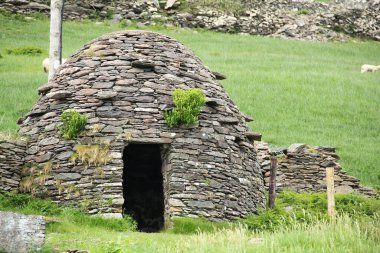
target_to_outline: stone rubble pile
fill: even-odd
[[[380,0],[375,4],[369,4],[367,8],[351,8],[343,9],[335,13],[333,18],[331,20],[327,19],[322,21],[329,27],[332,27],[336,29],[339,29],[348,34],[367,37],[375,40],[380,41]]]
[[[2,140],[0,143],[0,191],[8,191],[17,192],[19,187],[19,183],[21,179],[21,174],[22,168],[24,164],[25,150],[27,144],[23,141],[10,141]]]
[[[257,158],[261,166],[266,190],[269,186],[270,168],[271,163],[270,159],[272,155],[278,156],[278,164],[276,176],[276,185],[278,190],[285,189],[298,192],[321,192],[326,191],[325,177],[327,167],[334,167],[335,177],[334,175],[335,193],[350,193],[356,191],[365,195],[372,196],[376,194],[371,188],[361,186],[357,178],[347,175],[338,162],[339,158],[335,151],[335,147],[311,147],[304,144],[291,144],[287,149],[273,150],[271,151],[267,143],[261,142],[254,145],[257,152]]]
[[[39,12],[48,15],[50,14],[50,6],[46,5],[46,1],[42,0],[36,0],[32,1],[26,0],[4,0],[0,2],[0,10],[5,10],[20,14],[27,14],[35,12]]]
[[[118,0],[114,1],[106,0],[80,1],[66,0],[64,17],[68,19],[109,18],[113,15],[112,22],[118,22],[124,19],[140,22],[140,26],[159,23],[192,28],[196,27],[209,29],[214,31],[290,38],[321,41],[332,40],[346,40],[352,35],[370,38],[376,40],[380,40],[380,2],[375,0],[369,1],[338,0],[326,3],[309,0],[278,0],[246,1],[244,8],[236,13],[229,11],[223,11],[208,7],[194,7],[189,9],[181,8],[180,1],[175,1],[171,8],[165,8],[167,1],[147,0],[140,0],[126,1]],[[0,4],[0,8],[14,12],[26,14],[33,11],[38,11],[48,14],[49,6],[43,4],[47,1],[41,0],[28,1],[24,0],[6,0]]]
[[[257,9],[253,9],[246,11],[241,15],[237,17],[219,12],[200,10],[192,16],[188,15],[179,16],[178,22],[181,26],[188,27],[200,27],[221,32],[238,32],[242,34],[292,38],[306,40],[315,40],[319,41],[334,40],[345,40],[349,37],[344,34],[336,32],[330,29],[325,28],[315,21],[318,14],[300,15],[294,11],[290,12],[285,9],[278,9],[266,8],[265,5]]]

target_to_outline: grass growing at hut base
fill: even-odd
[[[261,132],[265,141],[277,146],[287,145],[293,143],[306,143],[312,145],[327,145],[336,146],[343,166],[351,175],[358,177],[366,184],[380,187],[380,157],[377,153],[380,149],[380,72],[360,74],[361,64],[379,64],[380,46],[378,42],[355,40],[344,43],[334,43],[305,42],[264,37],[234,35],[175,28],[167,28],[156,26],[147,29],[164,33],[177,39],[193,50],[211,69],[225,74],[229,79],[221,81],[226,90],[242,111],[254,117],[255,121],[250,124],[252,130]],[[0,131],[14,133],[17,129],[16,120],[30,110],[38,97],[36,91],[37,87],[47,82],[47,75],[42,70],[42,60],[47,56],[49,41],[49,20],[39,17],[33,21],[27,21],[23,18],[0,14],[0,54],[4,57],[0,58]],[[77,22],[64,22],[63,45],[63,54],[65,59],[81,48],[84,44],[105,33],[124,29],[117,24],[104,23],[99,25],[89,21]],[[40,55],[6,55],[6,49],[29,46],[41,48],[47,53]],[[133,25],[125,29],[136,29]]]
[[[73,208],[62,208],[47,200],[38,200],[26,195],[16,194],[0,194],[0,210],[16,211],[24,213],[44,215],[55,221],[47,225],[46,244],[43,252],[60,252],[64,250],[73,249],[87,250],[92,253],[98,252],[103,253],[117,252],[121,253],[138,252],[208,252],[237,252],[319,252],[377,252],[380,241],[380,199],[370,199],[357,195],[337,195],[337,210],[341,210],[337,218],[333,219],[327,218],[324,200],[326,196],[322,194],[298,193],[285,192],[278,195],[278,205],[276,210],[234,222],[211,222],[204,219],[178,218],[174,219],[173,228],[157,233],[150,234],[135,232],[133,224],[128,220],[103,219],[89,216]],[[302,220],[297,213],[302,211],[310,214],[308,220]],[[276,221],[276,226],[267,226],[270,221]]]
[[[62,227],[55,230],[50,228],[47,237],[47,248],[70,249],[85,249],[92,253],[119,252],[160,252],[164,253],[171,252],[183,253],[187,252],[208,253],[271,252],[283,252],[296,253],[313,252],[317,253],[352,252],[360,252],[373,253],[377,252],[379,243],[379,233],[378,228],[380,221],[358,222],[344,216],[328,222],[321,221],[311,225],[303,224],[294,224],[291,228],[286,227],[272,232],[253,232],[248,230],[243,226],[219,230],[213,233],[199,232],[195,234],[185,235],[168,234],[166,233],[146,234],[135,232],[124,233],[103,231],[98,229],[71,227],[66,227],[67,230],[62,232]]]

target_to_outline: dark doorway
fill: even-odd
[[[125,148],[123,156],[124,165],[123,178],[123,190],[124,198],[123,213],[131,216],[138,222],[138,231],[149,232],[156,232],[160,230],[164,227],[164,205],[163,182],[163,178],[161,170],[162,165],[161,158],[160,145],[130,144]]]

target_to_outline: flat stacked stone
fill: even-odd
[[[7,191],[18,192],[19,185],[21,178],[21,172],[24,162],[25,153],[26,149],[26,142],[20,141],[2,140],[0,143],[0,191]]]
[[[32,150],[25,158],[25,162],[42,167],[48,162],[52,163],[51,177],[35,191],[37,195],[49,197],[60,203],[87,203],[89,213],[121,213],[123,198],[123,150],[130,143],[161,144],[163,148],[163,169],[165,204],[166,214],[170,216],[203,216],[212,219],[231,219],[245,216],[265,207],[263,180],[252,142],[247,136],[246,115],[242,114],[226,93],[221,85],[217,83],[214,74],[190,51],[177,41],[161,34],[142,31],[125,31],[106,35],[86,45],[63,64],[50,82],[39,89],[40,98],[31,111],[25,116],[19,134],[29,137],[28,150]],[[76,141],[85,144],[109,143],[111,161],[101,167],[102,175],[96,172],[98,168],[91,166],[87,168],[80,162],[72,162],[75,142],[64,140],[58,130],[61,112],[68,109],[75,109],[88,117],[87,131]],[[199,123],[191,127],[168,128],[164,119],[164,111],[173,107],[172,92],[176,89],[200,88],[204,91],[207,101],[199,116]],[[76,189],[72,193],[66,189]]]
[[[269,189],[270,165],[270,159],[271,155],[278,155],[278,163],[276,179],[276,185],[278,190],[286,189],[298,192],[319,192],[326,191],[325,177],[326,175],[326,167],[334,167],[334,181],[336,193],[350,193],[356,191],[366,195],[372,196],[376,194],[371,188],[362,186],[357,178],[348,175],[342,168],[338,162],[339,158],[334,147],[313,147],[303,144],[293,144],[286,148],[282,149],[270,150],[267,143],[259,143],[255,145],[257,153],[257,157],[262,169],[266,189]]]

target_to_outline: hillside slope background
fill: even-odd
[[[239,108],[256,120],[250,124],[251,130],[263,133],[263,140],[274,146],[286,146],[292,143],[306,143],[312,145],[326,145],[335,146],[342,159],[341,164],[352,175],[361,179],[364,184],[380,187],[380,181],[380,91],[380,72],[361,74],[360,69],[361,64],[380,64],[380,44],[376,42],[358,40],[354,39],[346,43],[330,42],[326,43],[285,40],[264,37],[233,35],[208,32],[201,30],[190,30],[156,26],[144,28],[166,34],[177,39],[195,52],[210,69],[226,74],[227,79],[221,82]],[[4,135],[17,133],[17,119],[24,115],[31,109],[37,98],[37,88],[47,82],[47,74],[42,71],[42,60],[48,56],[49,36],[49,20],[39,15],[28,20],[20,16],[11,16],[2,12],[0,16],[0,94],[0,130]],[[64,22],[63,45],[63,56],[68,57],[94,38],[109,32],[125,29],[136,29],[136,25],[126,26],[104,22],[97,24],[89,21],[77,22]],[[42,54],[13,55],[9,50],[28,46],[42,48]]]

